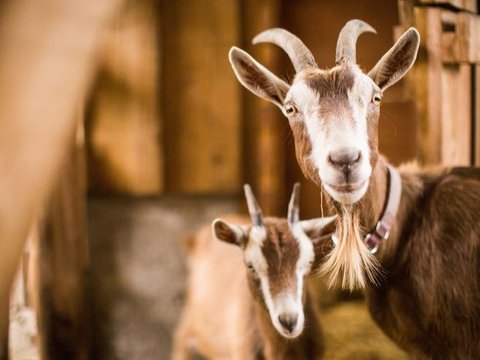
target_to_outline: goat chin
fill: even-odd
[[[336,234],[338,240],[336,245],[327,256],[321,268],[321,274],[328,274],[330,287],[341,281],[342,288],[352,291],[356,289],[361,289],[366,287],[368,281],[376,285],[381,274],[381,267],[376,259],[365,246],[361,233],[360,219],[358,210],[351,206],[345,205],[341,205]]]

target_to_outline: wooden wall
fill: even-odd
[[[376,28],[378,35],[364,34],[358,39],[357,61],[367,72],[410,24],[418,27],[423,38],[418,61],[408,78],[387,91],[383,102],[380,126],[380,150],[395,164],[414,159],[427,163],[468,164],[472,161],[480,162],[480,127],[472,123],[473,110],[479,101],[472,100],[476,86],[470,81],[474,75],[472,63],[450,60],[461,53],[480,53],[472,44],[457,42],[460,30],[476,34],[474,26],[456,19],[453,7],[461,5],[458,0],[440,2],[423,0],[424,6],[413,0],[352,2],[345,0],[266,0],[202,1],[190,0],[168,1],[143,0],[128,3],[107,35],[101,59],[101,70],[88,107],[87,130],[90,193],[141,195],[182,194],[187,195],[240,195],[243,182],[251,183],[267,213],[283,215],[293,182],[301,180],[303,185],[302,205],[304,217],[318,215],[320,208],[320,191],[304,179],[295,160],[292,136],[286,121],[273,105],[255,97],[237,82],[227,60],[228,49],[233,45],[241,46],[280,76],[291,80],[294,71],[285,54],[272,44],[251,45],[252,36],[267,28],[281,26],[298,35],[312,50],[321,68],[332,66],[338,32],[350,18],[362,18]],[[465,0],[462,6],[471,9],[475,2]],[[452,34],[451,22],[458,31]]]
[[[418,110],[418,129],[420,135],[419,148],[419,158],[422,163],[453,165],[470,165],[474,163],[479,144],[474,134],[479,122],[476,115],[479,104],[475,94],[478,90],[476,75],[476,65],[480,60],[478,49],[480,43],[478,37],[479,24],[476,5],[476,1],[443,1],[441,6],[435,1],[422,0],[423,6],[416,6],[415,1],[403,1],[405,17],[401,20],[403,27],[414,26],[418,29],[422,40],[418,58],[415,66],[407,77],[411,89],[410,96],[416,102]]]
[[[162,30],[161,59],[162,72],[161,87],[162,114],[164,130],[165,180],[167,191],[178,193],[197,194],[214,193],[221,194],[238,192],[242,181],[240,144],[241,140],[239,90],[227,60],[227,53],[232,44],[238,43],[240,34],[240,10],[238,1],[214,1],[180,0],[178,1],[161,1],[160,21]]]
[[[86,126],[88,161],[88,180],[91,190],[97,193],[123,193],[139,195],[162,192],[164,185],[164,159],[161,138],[162,126],[159,101],[160,56],[158,44],[157,6],[154,0],[142,0],[135,2],[126,2],[104,34],[103,45],[99,54],[98,69],[95,83],[92,89],[92,95],[87,104],[86,119]]]

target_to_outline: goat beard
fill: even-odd
[[[344,205],[340,204],[337,209],[339,218],[336,230],[337,244],[327,256],[320,270],[321,274],[328,274],[328,286],[331,287],[340,282],[343,289],[347,289],[351,291],[365,288],[368,280],[375,286],[382,274],[380,265],[374,255],[369,251],[364,242],[360,220],[360,210],[358,206],[352,205]]]

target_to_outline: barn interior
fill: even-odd
[[[275,45],[251,45],[251,39],[262,30],[280,26],[297,35],[311,50],[320,68],[333,66],[338,32],[349,19],[358,18],[372,25],[378,33],[361,35],[357,44],[357,63],[368,72],[406,29],[414,25],[421,34],[420,56],[407,76],[384,94],[379,131],[380,151],[395,165],[416,160],[419,164],[480,165],[480,23],[477,0],[369,0],[358,2],[343,0],[207,0],[113,0],[109,1],[7,0],[0,8],[0,109],[0,163],[3,169],[0,184],[0,359],[170,359],[173,336],[184,304],[187,273],[185,239],[222,214],[247,214],[242,184],[251,184],[265,214],[284,217],[293,183],[301,182],[301,218],[306,219],[322,215],[321,190],[303,176],[297,163],[292,135],[287,121],[275,106],[254,96],[239,84],[226,57],[231,46],[240,46],[281,77],[290,81],[295,73],[288,57]],[[351,293],[327,288],[323,278],[312,278],[326,336],[326,359],[408,359],[407,355],[383,334],[370,318],[361,292]]]

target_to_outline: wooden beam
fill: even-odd
[[[443,63],[457,64],[460,63],[480,63],[480,16],[466,13],[454,13],[447,11],[442,11],[442,25],[443,29],[441,37],[442,55],[442,59]]]
[[[48,204],[39,240],[38,257],[38,312],[42,359],[90,359],[91,344],[90,313],[88,305],[87,293],[88,259],[88,242],[86,232],[86,203],[84,148],[79,135],[79,141],[70,151],[69,156],[65,159],[59,179]]]
[[[441,117],[441,73],[442,69],[441,46],[440,48],[442,30],[441,13],[442,9],[414,8],[414,24],[419,31],[422,40],[419,51],[419,54],[415,65],[407,76],[408,85],[413,91],[413,97],[418,109],[419,115],[419,158],[422,163],[440,163],[442,159],[441,156],[442,136]]]
[[[99,33],[117,7],[119,0],[104,1],[90,0],[65,1],[61,0],[11,0],[3,2],[0,17],[0,114],[0,162],[2,169],[0,181],[0,344],[5,343],[8,314],[8,302],[11,286],[30,226],[36,212],[40,209],[52,186],[68,145],[72,138],[76,127],[75,111],[84,97],[90,82],[99,38]]]
[[[430,5],[443,6],[447,8],[449,7],[457,10],[461,10],[468,11],[472,13],[476,13],[477,11],[477,1],[475,0],[420,0],[419,3],[423,5]]]
[[[280,111],[272,104],[257,97],[241,86],[243,110],[242,119],[244,123],[244,157],[245,181],[251,183],[265,213],[273,215],[284,215],[285,207],[285,145],[284,140],[289,130],[285,129],[288,125]],[[254,36],[266,29],[279,26],[280,14],[280,2],[276,0],[259,1],[253,0],[242,1],[242,21],[243,27],[242,42],[243,48],[274,73],[279,64],[279,50],[271,44],[262,44],[253,46],[251,42]]]
[[[94,193],[118,193],[138,195],[160,194],[163,190],[163,149],[161,140],[160,101],[159,81],[160,77],[160,64],[158,22],[158,6],[155,0],[141,0],[128,3],[116,16],[109,29],[105,31],[99,56],[99,66],[95,83],[88,106],[87,130],[89,190]]]
[[[239,42],[239,18],[240,2],[217,0],[206,1],[190,0],[179,0],[175,1],[162,1],[161,14],[162,50],[162,103],[164,126],[166,185],[168,191],[193,194],[216,193],[230,194],[239,192],[242,184],[241,166],[240,89],[231,69],[227,56],[229,48]]]

